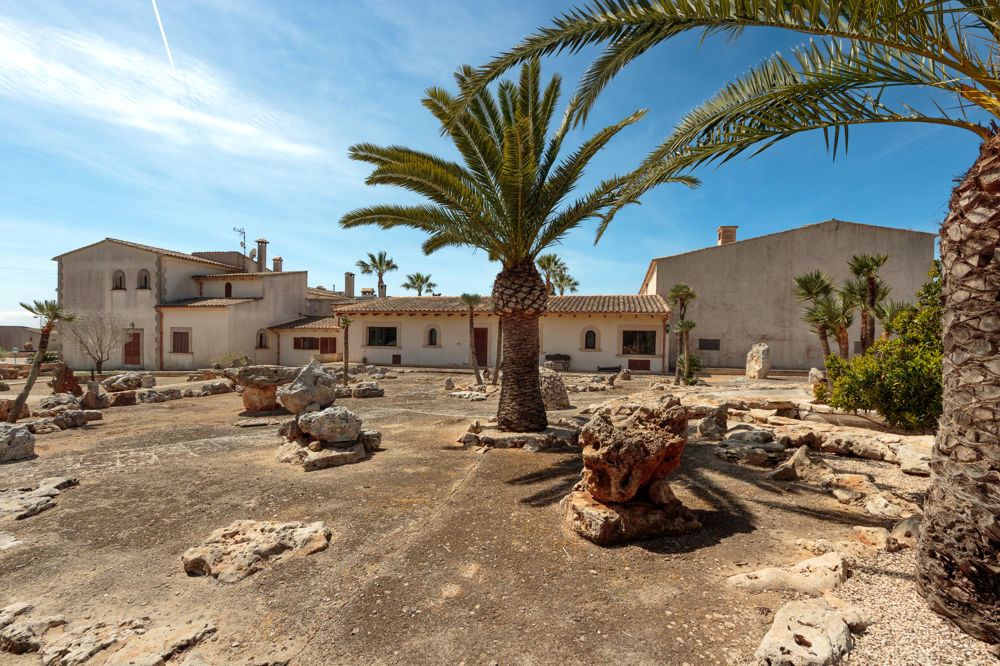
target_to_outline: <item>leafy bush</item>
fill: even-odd
[[[887,332],[895,337],[880,339],[865,355],[846,361],[832,356],[827,359],[827,372],[834,386],[828,400],[831,406],[846,410],[873,410],[881,414],[889,425],[913,432],[933,431],[942,412],[942,367],[943,349],[941,340],[940,263],[936,262],[930,279],[918,293],[918,308],[901,311],[886,326]]]
[[[4,361],[8,356],[10,352],[6,349],[1,346],[0,347],[0,361]]]

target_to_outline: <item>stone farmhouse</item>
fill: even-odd
[[[569,370],[595,372],[600,368],[630,368],[637,371],[663,372],[668,349],[665,327],[671,311],[664,298],[654,295],[549,296],[546,312],[540,318],[540,363],[555,356],[560,360],[568,360]],[[349,360],[378,364],[458,367],[471,365],[468,309],[457,297],[426,296],[382,298],[340,307],[336,313],[351,318]],[[492,313],[492,300],[485,297],[475,311],[474,334],[478,365],[494,367],[498,334],[498,317]]]
[[[879,275],[893,288],[891,299],[912,301],[920,286],[926,281],[934,258],[936,235],[929,233],[833,220],[739,241],[735,239],[738,226],[718,227],[718,245],[652,260],[638,293],[665,296],[676,282],[688,283],[699,296],[688,305],[687,317],[698,324],[691,334],[692,355],[699,355],[705,367],[744,367],[748,350],[758,341],[769,344],[772,368],[803,370],[822,364],[822,353],[817,337],[800,319],[803,306],[795,300],[792,290],[793,277],[809,271],[821,269],[840,281],[850,277],[847,261],[854,254],[888,254],[889,258]],[[860,338],[860,316],[850,330],[852,344]]]

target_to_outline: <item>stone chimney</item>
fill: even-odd
[[[385,298],[387,294],[387,284],[383,284],[378,286],[378,294],[379,298]]]
[[[274,257],[272,261],[273,263],[273,272],[282,272],[282,267],[283,261],[282,257]]]
[[[350,298],[354,298],[354,281],[355,275],[350,272],[345,272],[344,283],[344,293],[346,297]]]
[[[717,231],[718,235],[718,244],[719,246],[731,243],[736,241],[736,232],[739,226],[720,226]]]
[[[261,238],[256,240],[257,246],[256,269],[257,272],[264,272],[266,269],[266,257],[267,251],[266,247],[269,241]]]

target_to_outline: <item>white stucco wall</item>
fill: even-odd
[[[213,359],[228,350],[225,342],[230,325],[230,310],[224,307],[210,308],[163,308],[163,370],[186,370],[209,367]],[[172,351],[172,332],[177,329],[190,329],[190,353],[178,353]]]
[[[324,363],[331,362],[342,358],[343,337],[341,331],[335,331],[328,329],[285,329],[270,332],[271,348],[276,352],[280,344],[280,354],[275,354],[275,362],[287,366],[303,366],[308,364],[314,357]],[[336,338],[336,355],[321,355],[319,349],[314,350],[294,349],[294,337]]]
[[[655,373],[662,372],[663,336],[663,316],[574,315],[552,315],[544,315],[541,320],[541,345],[540,362],[544,362],[545,354],[570,354],[570,369],[576,371],[595,371],[600,367],[620,366],[626,368],[630,359],[650,361],[650,371]],[[627,330],[655,331],[656,355],[622,354],[622,333]],[[593,330],[597,335],[597,350],[584,350],[584,335],[587,330]]]

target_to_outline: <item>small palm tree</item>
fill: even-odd
[[[683,336],[684,346],[684,368],[683,377],[685,381],[690,380],[692,375],[690,359],[690,331],[697,327],[694,321],[685,319],[680,321],[677,325],[678,333]]]
[[[820,270],[814,270],[793,278],[793,292],[798,302],[803,303],[809,303],[802,316],[803,321],[813,327],[819,339],[824,356],[824,368],[826,358],[830,356],[830,348],[828,338],[829,331],[816,304],[822,298],[830,295],[834,287],[834,282],[831,276]]]
[[[540,255],[536,260],[536,265],[544,280],[549,294],[554,293],[554,281],[557,276],[566,272],[567,268],[564,262],[553,252],[548,254]]]
[[[820,298],[816,304],[818,311],[817,317],[825,322],[825,326],[835,333],[838,344],[840,357],[845,360],[850,358],[849,336],[848,332],[854,321],[854,312],[857,306],[855,297],[842,290],[835,294]]]
[[[341,316],[340,321],[343,331],[343,373],[342,382],[345,387],[348,385],[349,377],[348,377],[349,361],[349,328],[352,321],[351,319],[345,316]]]
[[[36,381],[46,354],[51,334],[58,322],[71,322],[77,319],[77,315],[73,312],[66,309],[55,301],[50,300],[40,301],[35,300],[31,305],[22,302],[20,305],[34,316],[41,317],[42,323],[38,348],[33,358],[32,365],[24,387],[15,400],[6,420],[10,423],[15,423],[27,400],[29,394]]]
[[[862,354],[874,343],[874,328],[875,316],[874,312],[878,299],[878,272],[888,259],[888,255],[884,254],[876,255],[861,254],[852,256],[849,262],[849,268],[854,276],[865,281],[866,288],[864,305],[862,307],[862,333],[861,340]]]
[[[877,303],[874,310],[875,317],[881,322],[883,329],[883,338],[889,338],[893,332],[892,327],[892,322],[898,316],[904,312],[915,310],[917,306],[913,303],[908,301],[897,301],[892,300],[885,302]]]
[[[421,296],[424,289],[431,293],[437,286],[431,279],[431,275],[425,275],[419,272],[407,275],[407,281],[401,285],[403,288],[417,291],[417,295]]]
[[[469,315],[469,340],[470,358],[476,379],[476,385],[482,384],[481,376],[478,365],[475,342],[474,311],[482,302],[482,297],[477,294],[464,293],[461,297],[461,302],[468,307]]]
[[[576,293],[580,283],[565,272],[561,272],[554,276],[552,283],[554,290],[557,290],[559,295],[564,295],[567,290],[571,293]]]
[[[378,254],[368,253],[368,261],[359,260],[356,264],[363,274],[376,274],[378,278],[378,292],[380,296],[383,292],[384,282],[383,278],[386,273],[393,271],[398,270],[396,263],[388,256],[386,251],[380,251]]]
[[[697,297],[696,292],[688,285],[684,283],[677,283],[671,287],[665,298],[675,307],[679,321],[683,321],[686,316],[687,306],[689,302]],[[674,383],[679,385],[681,376],[680,361],[681,351],[684,347],[685,336],[685,332],[678,327],[677,334],[678,346],[675,363],[675,376]]]
[[[809,325],[813,327],[819,339],[824,358],[824,367],[826,367],[826,360],[831,354],[831,350],[829,342],[829,334],[834,330],[829,326],[829,322],[825,308],[820,306],[820,301],[824,299],[829,298],[829,294],[818,297],[816,301],[806,308],[802,316],[802,320]]]

